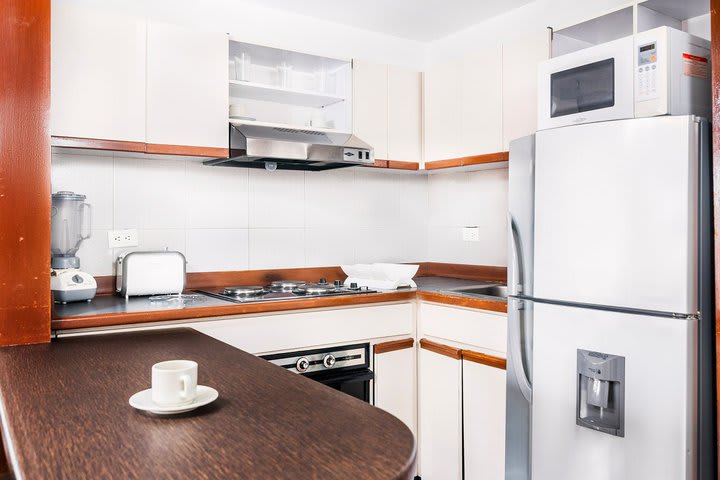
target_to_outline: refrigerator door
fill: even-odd
[[[508,329],[506,407],[506,440],[505,479],[510,480],[528,480],[530,476],[530,454],[532,356],[532,311],[529,305],[521,299],[510,297],[508,301]],[[508,218],[509,257],[508,262],[508,286],[510,295],[532,295],[532,284],[534,209],[534,172],[535,136],[531,135],[514,141],[510,143]]]
[[[698,321],[534,303],[534,352],[532,438],[532,480],[635,480],[639,479],[674,480],[696,478],[696,391],[696,362],[694,352]],[[584,373],[607,375],[610,379],[622,380],[623,398],[623,436],[583,426],[591,422],[578,421],[578,403],[586,403],[599,412],[612,395],[615,386],[606,389],[602,381],[588,382],[581,371],[579,357],[596,361],[623,359],[624,371]],[[587,397],[579,397],[579,388],[591,386],[596,382],[598,388],[589,388]]]
[[[662,116],[582,125],[538,132],[536,136],[535,231],[534,298],[635,309],[686,314],[697,314],[697,201],[698,124],[693,116]]]

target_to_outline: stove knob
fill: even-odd
[[[304,357],[299,358],[296,363],[296,368],[299,372],[303,372],[307,371],[310,365],[308,359]]]
[[[349,288],[354,290],[358,289],[358,286],[356,282],[353,282],[351,283]]]
[[[327,368],[332,368],[336,362],[336,358],[332,354],[328,354],[324,356],[323,361],[323,365]]]
[[[339,280],[335,280],[334,282],[334,286],[337,288],[341,287],[342,286],[342,282]]]
[[[327,284],[327,282],[326,278],[322,277],[324,278],[320,278],[319,283],[320,284]]]

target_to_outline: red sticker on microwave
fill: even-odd
[[[690,76],[704,79],[708,78],[708,58],[697,56],[686,53],[683,53],[683,75]]]

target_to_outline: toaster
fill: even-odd
[[[175,251],[134,251],[119,256],[117,260],[116,279],[116,292],[125,297],[164,294],[179,294],[184,290],[186,278],[186,260],[182,253]]]

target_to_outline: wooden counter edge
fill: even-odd
[[[481,364],[499,369],[506,370],[506,359],[499,357],[478,352],[471,350],[466,350],[461,350],[462,359],[475,363]]]
[[[407,349],[414,347],[414,338],[408,338],[404,339],[378,343],[373,346],[373,350],[374,354],[380,354],[387,353],[400,350]]]
[[[415,291],[398,291],[387,293],[368,294],[353,296],[341,296],[307,299],[290,300],[275,302],[261,302],[245,304],[231,304],[219,306],[179,309],[159,311],[143,312],[115,313],[52,319],[52,330],[65,330],[82,328],[99,327],[177,320],[189,320],[210,317],[309,309],[328,307],[336,307],[393,302],[415,299]]]
[[[458,360],[462,359],[462,350],[459,348],[431,341],[424,338],[419,341],[420,348],[442,355]]]
[[[445,304],[455,306],[466,307],[503,313],[507,313],[507,302],[499,300],[476,298],[434,292],[422,291],[417,291],[417,298],[420,300]]]

